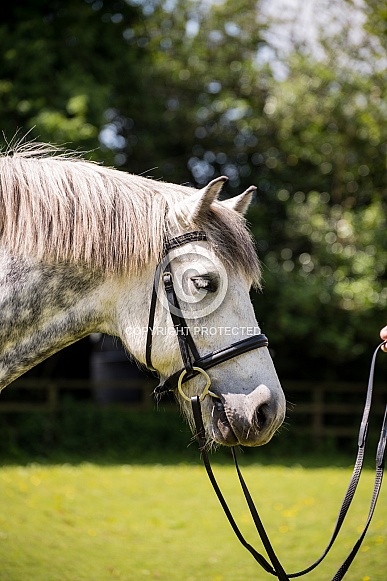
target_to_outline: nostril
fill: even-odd
[[[258,407],[257,407],[255,411],[252,419],[252,423],[259,431],[263,430],[267,421],[267,417],[265,411],[265,409],[266,405],[262,405]]]

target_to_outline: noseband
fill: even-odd
[[[183,397],[189,400],[182,390],[182,385],[197,375],[202,374],[206,379],[207,383],[203,397],[208,393],[215,396],[215,394],[208,391],[210,380],[207,371],[213,367],[251,350],[268,346],[268,338],[263,334],[253,335],[207,354],[201,357],[180,307],[174,288],[173,276],[168,255],[171,250],[192,242],[207,241],[206,233],[202,231],[192,231],[165,242],[163,259],[156,267],[148,322],[146,344],[146,364],[149,369],[155,370],[152,364],[151,356],[155,314],[159,284],[162,279],[170,313],[175,330],[183,363],[183,367],[156,388],[155,393],[159,394],[178,389]]]

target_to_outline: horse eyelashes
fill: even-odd
[[[209,277],[203,276],[199,277],[192,277],[191,279],[194,285],[197,290],[205,290],[209,292],[215,292],[217,289],[217,284],[215,280]]]

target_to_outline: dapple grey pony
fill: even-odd
[[[0,389],[55,352],[94,332],[109,334],[120,338],[131,356],[145,366],[145,338],[155,270],[163,256],[165,241],[193,230],[205,231],[206,239],[188,243],[171,251],[169,258],[179,302],[199,353],[205,354],[260,331],[249,296],[250,286],[260,286],[260,266],[244,217],[255,187],[227,201],[219,201],[218,197],[226,178],[218,178],[199,190],[145,178],[102,166],[43,144],[26,144],[0,156]],[[267,347],[241,354],[211,369],[211,397],[206,397],[202,404],[204,423],[209,444],[258,446],[267,443],[285,418],[285,399]],[[178,341],[163,293],[157,288],[159,298],[155,314],[155,328],[152,339],[152,364],[163,381],[182,367]],[[184,386],[187,396],[202,391],[203,376],[191,378]],[[191,424],[191,412],[188,401],[176,394]]]

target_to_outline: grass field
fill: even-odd
[[[0,581],[138,581],[145,580],[178,581],[263,581],[274,578],[260,569],[248,552],[239,545],[219,506],[202,467],[197,465],[122,465],[100,466],[90,463],[53,465],[4,466],[0,470],[0,496],[2,500],[0,515]],[[327,542],[351,473],[351,469],[266,466],[250,464],[243,471],[278,554],[289,573],[303,568],[318,557]],[[375,516],[360,552],[345,579],[349,581],[387,581],[387,493],[382,490]],[[319,568],[304,578],[314,581],[329,581],[357,538],[367,515],[373,480],[373,473],[368,469],[363,476],[346,524],[339,537],[337,546]],[[239,524],[248,539],[260,552],[264,552],[254,530],[233,469],[228,465],[215,465],[215,472]]]

